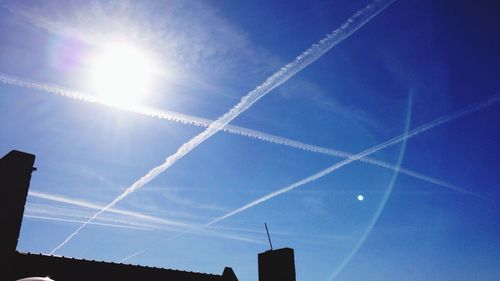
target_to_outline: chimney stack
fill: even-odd
[[[23,217],[24,209],[32,172],[36,169],[33,167],[35,159],[35,155],[13,150],[0,159],[0,203],[4,211],[0,212],[0,223],[2,226],[2,238],[0,242],[0,257],[4,262],[6,259],[9,265],[11,256],[15,252],[21,227],[21,222]]]
[[[259,281],[296,281],[294,258],[294,250],[290,248],[282,248],[275,250],[271,250],[258,254],[258,261]]]

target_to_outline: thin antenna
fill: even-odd
[[[267,224],[268,223],[264,223],[265,225],[266,230],[270,246],[270,249],[273,250],[273,248],[271,240],[268,229]]]

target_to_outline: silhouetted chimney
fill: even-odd
[[[22,220],[26,198],[31,178],[31,174],[35,169],[33,166],[35,159],[35,155],[13,150],[0,159],[0,203],[4,211],[0,212],[0,223],[2,226],[2,238],[0,242],[0,258],[5,261],[4,257],[8,260],[10,255],[14,254],[16,248]]]
[[[238,281],[238,280],[233,270],[229,267],[225,267],[222,276],[222,281]]]
[[[290,248],[281,248],[283,249],[271,250],[258,254],[259,281],[296,281],[294,259],[294,250]]]

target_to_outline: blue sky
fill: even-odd
[[[294,247],[298,280],[494,280],[500,272],[500,214],[498,185],[499,131],[500,54],[499,5],[484,1],[467,2],[398,0],[386,7],[386,1],[342,1],[44,1],[1,1],[0,10],[0,152],[4,154],[13,149],[34,153],[38,170],[32,178],[18,250],[34,252],[220,274],[225,265],[232,267],[241,281],[257,280],[257,254],[268,249],[263,222],[269,225],[274,247]],[[120,105],[142,72],[118,80],[122,90],[110,100],[92,78],[96,71],[93,58],[112,57],[118,50],[104,51],[116,40],[133,47],[152,62],[149,85],[134,104]],[[282,68],[324,38],[338,30],[349,32],[308,63],[296,62],[298,73]],[[238,108],[239,101],[276,73],[287,74],[256,102]],[[174,154],[174,163],[114,205],[108,205],[147,173]],[[208,125],[232,109],[237,110],[224,129],[216,123],[204,141],[195,141]],[[71,234],[108,204],[106,210],[69,240]],[[180,156],[178,149],[188,144],[191,149]]]

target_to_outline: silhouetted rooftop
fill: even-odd
[[[12,151],[0,159],[0,181],[1,185],[0,192],[0,212],[3,229],[0,252],[0,258],[7,266],[3,277],[7,280],[16,280],[22,278],[36,276],[48,276],[57,281],[69,280],[73,281],[102,280],[154,280],[177,281],[237,281],[238,279],[231,268],[226,267],[221,275],[177,270],[110,262],[79,259],[68,257],[41,254],[21,253],[15,250],[17,245],[26,198],[28,191],[35,158],[34,155],[18,151]]]

